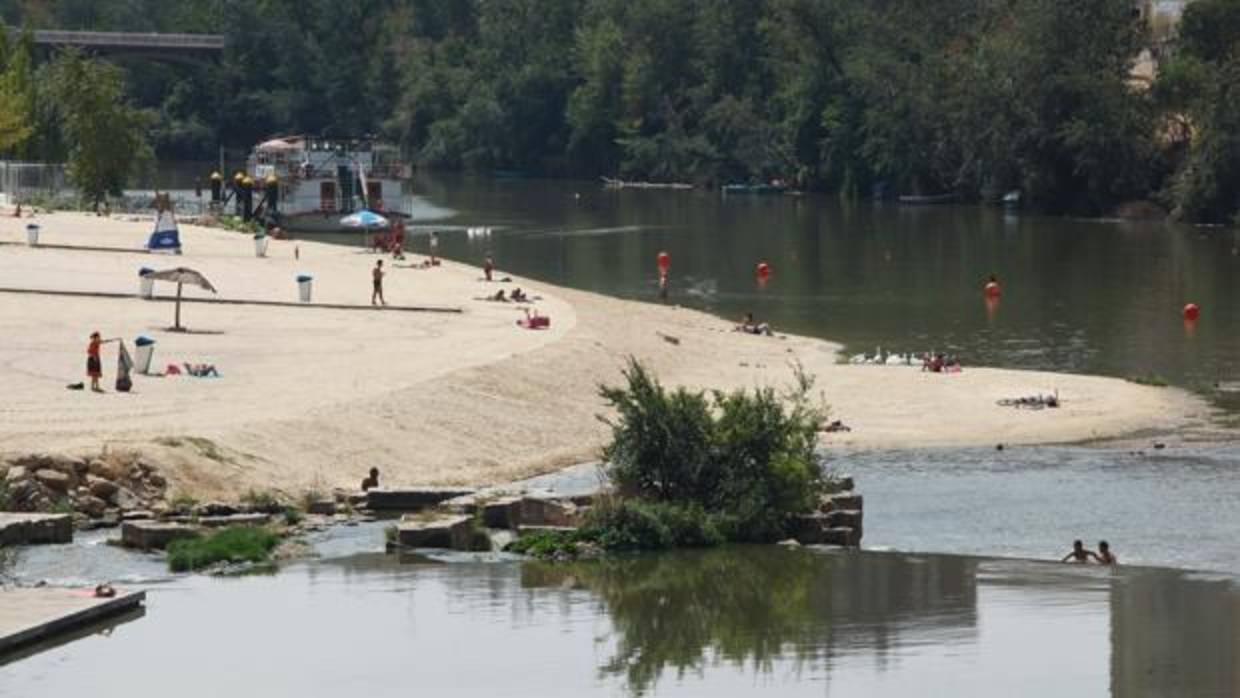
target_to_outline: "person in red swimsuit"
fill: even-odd
[[[90,336],[90,340],[87,351],[87,373],[90,379],[91,385],[91,390],[95,392],[104,392],[100,386],[99,381],[102,376],[102,366],[100,356],[101,345],[106,342],[116,341],[115,339],[103,340],[99,332],[95,331]]]

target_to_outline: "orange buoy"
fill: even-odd
[[[1189,303],[1184,306],[1182,313],[1185,320],[1192,321],[1196,321],[1200,315],[1200,307],[1194,303]]]
[[[767,262],[763,261],[763,262],[758,263],[755,270],[756,276],[760,281],[766,281],[769,277],[771,273],[770,267]]]
[[[656,260],[657,266],[662,276],[666,276],[670,267],[670,256],[665,250],[658,253]]]

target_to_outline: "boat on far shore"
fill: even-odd
[[[694,185],[689,183],[669,182],[629,181],[603,176],[601,178],[606,188],[621,189],[621,188],[686,190],[693,189]]]
[[[782,182],[775,181],[768,183],[744,184],[740,183],[727,184],[723,185],[721,189],[723,194],[728,195],[769,195],[782,194],[788,191],[789,187]]]
[[[958,195],[954,193],[944,193],[946,194],[926,195],[902,195],[898,197],[898,203],[912,205],[933,205],[955,203],[958,199]]]
[[[401,162],[397,148],[365,140],[338,140],[318,139],[301,136],[284,136],[270,139],[256,146],[247,160],[246,171],[260,189],[266,181],[274,181],[279,188],[278,204],[270,211],[258,210],[255,214],[279,224],[284,229],[306,232],[354,232],[341,222],[342,217],[364,210],[374,211],[391,220],[408,218],[408,213],[400,210],[404,187],[411,174],[410,166]]]

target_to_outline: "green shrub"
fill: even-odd
[[[605,420],[612,428],[612,442],[603,450],[609,477],[625,495],[647,500],[696,506],[716,519],[716,530],[730,539],[762,541],[783,537],[788,516],[813,510],[828,481],[815,453],[818,433],[827,416],[825,408],[811,399],[813,380],[797,368],[795,388],[783,395],[768,387],[747,391],[702,393],[680,389],[668,391],[632,358],[625,372],[626,388],[602,387],[599,392],[618,413],[616,420]],[[628,512],[622,521],[629,530],[624,534],[646,543],[658,541],[663,532],[639,512]]]
[[[282,512],[284,523],[289,526],[294,526],[300,523],[304,517],[302,512],[295,507],[291,506],[285,506]]]
[[[540,531],[519,537],[504,547],[506,551],[547,559],[562,556],[577,557],[577,544],[588,540],[588,535],[583,531]]]
[[[169,568],[175,572],[199,570],[219,562],[264,562],[280,541],[280,537],[269,529],[258,527],[230,527],[203,537],[182,539],[171,542],[167,549]]]
[[[590,510],[581,534],[584,539],[598,544],[601,548],[612,551],[629,550],[655,550],[676,547],[699,547],[716,545],[724,541],[715,516],[708,514],[698,503],[682,504],[663,502],[646,502],[634,499],[628,499],[600,503]]]

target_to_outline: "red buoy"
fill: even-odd
[[[666,276],[670,267],[670,256],[665,250],[658,253],[656,260],[658,269],[662,275]]]
[[[761,262],[757,264],[755,272],[757,277],[760,281],[764,281],[768,279],[771,272],[769,264],[766,262]]]
[[[1192,321],[1196,321],[1200,315],[1200,309],[1198,305],[1194,303],[1189,303],[1184,306],[1182,313],[1185,320]]]

